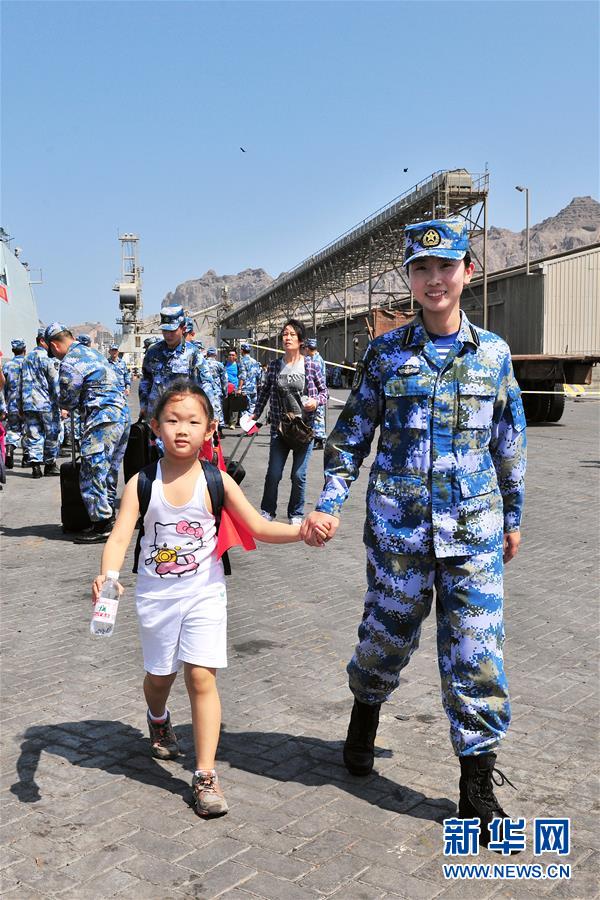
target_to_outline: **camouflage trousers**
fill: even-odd
[[[8,412],[6,424],[6,437],[5,439],[6,445],[11,445],[14,447],[20,447],[21,443],[23,426],[23,420],[18,412]]]
[[[316,409],[312,426],[315,438],[323,440],[326,438],[326,425],[325,418],[326,414],[324,406],[320,405]]]
[[[80,476],[80,486],[82,497],[91,520],[98,521],[109,518],[113,512],[116,500],[116,493],[119,471],[127,445],[129,434],[129,411],[126,406],[119,422],[96,426],[90,435],[82,434],[82,450]]]
[[[438,663],[441,677],[442,701],[450,723],[450,737],[455,753],[461,756],[491,751],[506,732],[510,721],[510,704],[503,662],[503,568],[501,547],[463,557],[436,558],[432,555],[407,555],[387,553],[367,547],[367,589],[363,617],[358,630],[359,642],[347,668],[350,689],[359,701],[372,704],[385,702],[400,682],[400,674],[419,644],[422,623],[429,614],[435,587],[436,603]]]
[[[256,405],[258,392],[257,393],[257,389],[248,389],[244,388],[243,393],[247,400],[248,405],[243,414],[252,415],[254,411]]]
[[[224,426],[225,424],[223,410],[222,395],[215,392],[214,402],[213,400],[212,403],[215,418],[219,424],[219,425]]]
[[[58,410],[53,411],[25,412],[24,419],[23,449],[28,455],[31,462],[50,464],[56,461],[59,450],[60,422]]]

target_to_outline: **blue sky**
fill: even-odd
[[[166,292],[213,267],[220,275],[259,266],[276,276],[438,168],[464,167],[479,173],[488,163],[491,179],[489,223],[518,230],[524,226],[524,199],[513,188],[518,183],[530,186],[532,223],[554,214],[577,195],[598,194],[598,6],[592,2],[451,2],[108,2],[6,2],[2,3],[2,223],[24,250],[23,258],[43,269],[44,284],[35,290],[42,320],[114,322],[118,296],[110,290],[120,271],[119,230],[140,233],[146,314],[157,310]]]

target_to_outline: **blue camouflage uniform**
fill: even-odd
[[[22,405],[24,421],[23,447],[31,462],[43,463],[49,465],[55,462],[59,452],[60,433],[61,429],[59,380],[57,362],[49,357],[45,347],[38,345],[25,358],[22,369]]]
[[[313,427],[315,438],[322,440],[326,437],[326,405],[319,405],[315,413]],[[327,374],[325,361],[317,350],[311,357],[313,361],[319,368],[323,376],[323,380],[327,383]],[[316,349],[317,343],[315,339],[307,339],[307,347]]]
[[[222,427],[225,425],[223,407],[223,402],[227,395],[228,377],[224,366],[220,361],[216,359],[216,348],[210,346],[207,352],[206,361],[211,370],[213,378],[215,398],[214,406],[215,416]]]
[[[81,422],[81,459],[80,480],[81,494],[92,522],[99,522],[110,518],[114,510],[119,469],[127,444],[129,429],[129,412],[125,398],[119,387],[116,374],[103,355],[93,348],[74,342],[60,362],[59,373],[60,405],[67,410],[79,410]],[[59,323],[52,323],[46,330],[46,341],[66,328]]]
[[[139,388],[139,396],[140,408],[146,411],[147,418],[151,418],[153,408],[161,393],[178,377],[187,377],[201,386],[214,406],[214,385],[212,373],[205,360],[194,345],[182,341],[174,350],[170,350],[163,339],[149,347],[144,357]]]
[[[106,362],[113,368],[117,376],[120,388],[123,392],[131,387],[131,376],[128,368],[124,360],[118,358],[113,361],[109,357]]]
[[[21,404],[21,386],[22,368],[25,356],[21,354],[6,362],[3,367],[3,373],[5,378],[4,393],[7,414],[6,429],[6,444],[15,447],[21,446],[21,442],[23,427],[23,420]],[[19,339],[11,342],[13,352],[25,349],[25,343]]]
[[[325,487],[315,509],[337,516],[380,428],[376,454],[369,476],[364,542],[367,550],[367,592],[354,655],[347,667],[350,688],[359,702],[376,705],[388,699],[418,644],[422,623],[430,611],[434,587],[436,594],[438,656],[444,706],[450,722],[450,737],[457,756],[490,752],[506,732],[510,719],[509,693],[503,663],[503,532],[519,531],[523,504],[526,455],[525,418],[519,388],[513,373],[509,348],[497,335],[473,326],[462,312],[460,330],[445,360],[439,355],[424,326],[420,313],[411,323],[373,340],[357,370],[351,394],[325,447]]]
[[[257,399],[259,383],[262,375],[262,369],[258,361],[247,352],[242,354],[241,360],[239,364],[239,380],[243,382],[242,392],[247,398],[248,404],[245,412],[249,415],[253,415]],[[241,350],[250,350],[250,345],[246,344],[241,344]]]

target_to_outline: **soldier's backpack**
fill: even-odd
[[[138,534],[134,552],[134,563],[132,571],[137,574],[142,539],[144,535],[144,519],[148,509],[151,497],[152,485],[156,478],[158,462],[154,462],[140,470],[138,474],[137,490],[139,509]],[[206,460],[200,460],[206,480],[217,532],[218,535],[224,501],[224,486],[220,470]],[[226,551],[221,558],[223,563],[225,575],[231,575],[231,568],[228,554]]]
[[[143,468],[158,459],[158,451],[155,445],[151,443],[152,433],[149,424],[140,418],[137,422],[131,425],[127,447],[123,459],[124,480],[126,482]]]
[[[81,494],[80,483],[80,462],[76,458],[74,431],[74,413],[71,411],[71,460],[60,465],[61,515],[62,529],[64,533],[71,533],[80,532],[92,525]]]

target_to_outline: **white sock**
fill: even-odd
[[[195,770],[194,774],[197,778],[198,777],[202,775],[209,774],[213,776],[216,776],[216,770],[214,769],[197,769],[199,770]]]
[[[151,711],[148,708],[148,716],[151,721],[156,724],[163,724],[167,719],[169,712],[167,708],[165,708],[165,712],[161,716],[157,717],[152,715]]]

